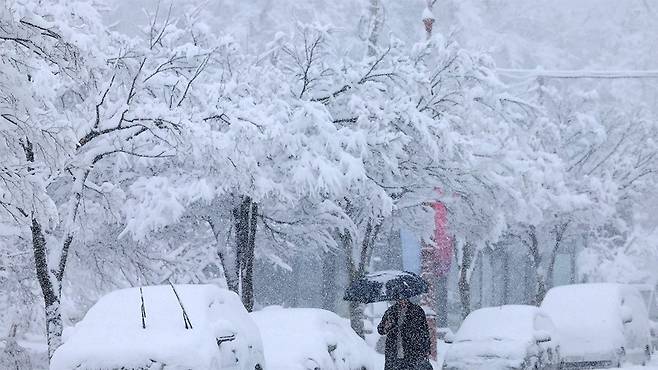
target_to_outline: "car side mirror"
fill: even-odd
[[[455,338],[453,333],[449,332],[448,333],[447,332],[443,338],[444,343],[449,344],[455,343],[454,342]]]
[[[219,348],[222,344],[226,342],[230,342],[236,339],[236,333],[230,330],[225,329],[221,329],[216,332],[216,342]]]
[[[537,331],[534,336],[535,342],[539,344],[540,343],[550,342],[552,339],[549,333],[545,331]]]
[[[622,306],[622,320],[623,324],[628,324],[632,322],[633,320],[633,316],[632,312],[630,308],[626,306]]]

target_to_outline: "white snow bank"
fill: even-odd
[[[212,285],[177,285],[176,288],[193,328],[186,329],[180,304],[170,286],[152,286],[143,288],[146,317],[146,329],[142,328],[141,300],[139,288],[126,289],[113,292],[103,297],[91,308],[82,321],[75,326],[68,340],[55,352],[51,365],[51,370],[125,368],[145,366],[155,362],[167,365],[166,370],[185,369],[208,370],[239,363],[239,369],[253,370],[256,363],[262,363],[262,346],[258,330],[236,294]],[[231,334],[236,333],[236,340],[218,345],[216,338]]]
[[[251,314],[260,330],[263,340],[268,370],[302,370],[319,368],[323,370],[360,370],[364,368],[368,370],[383,369],[383,357],[370,348],[351,328],[348,320],[344,319],[329,311],[318,309],[269,307]]]

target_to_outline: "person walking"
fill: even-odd
[[[379,335],[386,335],[385,352],[385,370],[419,370],[432,369],[428,357],[430,353],[430,334],[425,313],[422,308],[406,299],[401,299],[386,310],[378,327]]]

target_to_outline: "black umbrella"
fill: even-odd
[[[364,303],[370,303],[384,301],[391,301],[409,298],[428,292],[428,283],[419,276],[411,272],[403,271],[379,271],[367,275],[351,283],[346,290],[343,300]]]

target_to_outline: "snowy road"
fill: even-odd
[[[632,370],[658,370],[658,360],[658,356],[654,356],[654,359],[650,365],[651,366],[646,366],[628,365],[623,367],[623,369]]]

